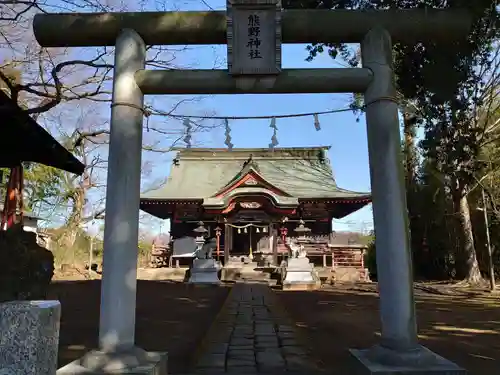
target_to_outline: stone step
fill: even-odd
[[[248,280],[258,280],[265,281],[270,279],[270,275],[269,273],[252,269],[246,269],[243,267],[241,268],[224,268],[222,271],[222,279],[225,281]]]

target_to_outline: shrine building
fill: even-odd
[[[194,231],[202,221],[209,237],[218,237],[218,251],[222,261],[226,264],[232,259],[266,257],[276,264],[288,237],[297,237],[296,229],[302,220],[308,230],[308,238],[328,238],[332,231],[332,218],[340,219],[358,210],[371,202],[371,194],[350,191],[337,187],[327,153],[330,147],[305,147],[301,148],[279,148],[273,149],[253,148],[239,149],[197,148],[176,149],[177,155],[173,161],[170,173],[165,186],[142,195],[140,209],[159,218],[172,220],[170,234],[173,239],[195,235]]]

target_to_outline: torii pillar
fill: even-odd
[[[366,113],[373,211],[374,215],[378,284],[380,300],[381,336],[380,343],[372,348],[363,350],[351,349],[351,353],[358,359],[367,374],[419,374],[439,375],[463,374],[467,372],[455,364],[422,346],[418,342],[415,306],[413,286],[412,262],[401,146],[400,131],[394,74],[392,68],[392,45],[390,33],[381,28],[375,28],[368,32],[361,44],[362,65],[373,72],[373,79],[364,94]]]
[[[144,41],[133,29],[123,29],[116,39],[114,69],[113,92],[111,108],[110,135],[107,182],[102,281],[101,291],[99,338],[99,349],[88,352],[84,357],[69,364],[57,371],[57,375],[83,374],[87,375],[102,374],[124,374],[167,375],[167,353],[147,352],[135,346],[135,328],[138,242],[143,116],[143,94],[134,79],[135,71],[145,68],[146,48]]]

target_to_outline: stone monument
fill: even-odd
[[[284,267],[283,274],[282,285],[284,290],[310,290],[317,289],[320,285],[314,273],[313,263],[312,265],[306,255],[306,251],[304,250],[305,234],[311,230],[306,227],[302,219],[295,231],[299,236],[295,243],[292,241],[289,246],[291,251],[291,256],[286,262]]]
[[[56,375],[58,348],[61,307],[59,301],[13,301],[0,304],[0,374],[5,375]]]

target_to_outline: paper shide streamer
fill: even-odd
[[[232,129],[229,123],[230,120],[252,120],[250,119],[260,120],[271,119],[270,126],[273,130],[271,138],[271,141],[268,146],[272,152],[279,144],[277,136],[277,123],[276,125],[277,118],[282,118],[313,117],[313,122],[315,130],[318,131],[322,130],[319,118],[320,115],[329,114],[340,112],[350,111],[352,108],[347,109],[342,109],[319,112],[300,113],[296,114],[269,116],[229,117],[215,116],[211,117],[205,116],[188,116],[184,117],[183,124],[185,128],[185,136],[182,140],[186,143],[186,148],[192,148],[192,128],[193,128],[191,120],[192,118],[205,119],[215,119],[222,120],[225,131],[225,141],[224,143],[229,151],[232,151],[234,147],[231,134]],[[182,115],[170,115],[169,116],[178,118]]]
[[[225,144],[230,152],[231,151],[232,151],[234,144],[232,143],[231,130],[228,119],[224,119],[225,133]]]
[[[313,115],[314,119],[314,126],[316,130],[316,131],[320,131],[321,130],[321,126],[319,121],[319,117],[318,114],[315,114]]]
[[[186,146],[186,148],[191,148],[192,145],[191,144],[192,134],[191,136],[192,128],[191,122],[188,118],[184,119],[183,124],[184,125],[186,134],[183,140],[185,142]]]
[[[274,117],[271,119],[270,128],[274,129],[273,130],[273,134],[271,138],[271,142],[269,145],[270,150],[274,150],[274,149],[279,143],[277,137],[277,131],[276,118]]]

